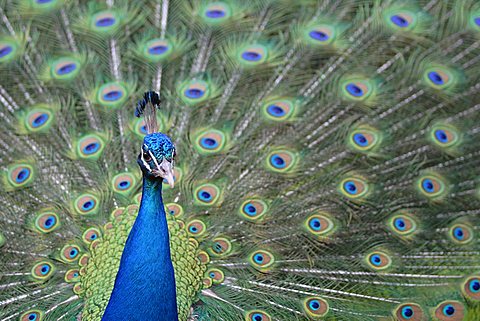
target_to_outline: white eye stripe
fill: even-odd
[[[148,151],[150,155],[154,161],[155,164],[158,170],[160,170],[160,167],[158,162],[154,155],[149,151]]]
[[[145,160],[144,157],[144,153],[142,149],[141,151],[141,158],[144,165],[146,167],[148,171],[151,171],[151,169],[149,165]]]

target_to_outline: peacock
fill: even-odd
[[[267,321],[321,320],[436,321],[480,321],[480,17],[480,3],[476,0],[222,0],[1,0],[0,13],[0,319],[28,321],[56,320]]]

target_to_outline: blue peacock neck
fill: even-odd
[[[162,180],[158,178],[150,178],[144,176],[142,198],[138,215],[126,242],[121,259],[118,272],[110,299],[102,320],[106,321],[131,320],[157,320],[174,321],[178,320],[176,300],[176,290],[173,267],[170,255],[169,235],[162,196]]]

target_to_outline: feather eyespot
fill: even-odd
[[[82,236],[82,240],[87,244],[90,244],[101,237],[101,233],[99,229],[94,227],[86,229]]]
[[[44,314],[42,311],[38,310],[29,310],[21,315],[20,320],[23,321],[42,321],[43,319]]]
[[[80,279],[80,274],[78,269],[70,269],[72,270],[68,270],[65,274],[64,280],[68,283],[78,282]]]
[[[183,215],[183,208],[179,205],[175,203],[168,203],[170,204],[166,204],[167,212],[167,213],[176,217],[179,217]]]
[[[366,152],[370,151],[379,145],[381,138],[379,131],[372,127],[368,126],[362,126],[350,132],[349,139],[349,144],[354,150],[362,152]]]
[[[134,189],[136,185],[136,179],[135,177],[132,173],[126,172],[125,173],[121,173],[116,175],[112,180],[111,185],[114,192],[125,195],[129,195]]]
[[[259,44],[255,44],[253,45],[248,45],[243,47],[239,52],[238,60],[240,64],[246,67],[250,67],[257,66],[267,61],[269,53],[267,47]]]
[[[213,280],[213,284],[219,284],[223,282],[224,280],[224,274],[222,270],[215,268],[211,268],[207,270],[206,275]]]
[[[89,214],[96,214],[98,211],[98,207],[99,201],[97,197],[92,194],[83,194],[78,197],[74,202],[75,208],[78,214],[84,215]]]
[[[465,308],[460,302],[456,301],[444,301],[438,305],[435,310],[434,315],[437,320],[442,321],[462,321],[465,313]]]
[[[373,269],[376,270],[384,270],[391,266],[392,261],[390,257],[385,253],[380,251],[376,251],[369,253],[366,257],[368,266]]]
[[[360,102],[366,101],[370,97],[372,96],[375,90],[375,83],[371,80],[364,78],[359,78],[356,76],[346,78],[341,81],[341,92],[343,97],[348,100]]]
[[[395,233],[400,236],[407,236],[417,231],[417,224],[413,217],[404,213],[399,213],[394,215],[389,219],[388,224],[389,228]]]
[[[252,252],[249,257],[249,262],[252,267],[260,271],[264,271],[270,268],[274,264],[275,260],[275,258],[273,254],[268,251],[264,250],[259,250]]]
[[[14,164],[8,167],[8,172],[7,176],[9,184],[14,188],[18,188],[26,186],[33,182],[35,175],[34,167],[32,165],[24,163],[26,164]]]
[[[159,62],[169,57],[173,51],[173,44],[169,41],[165,39],[157,38],[151,40],[147,42],[144,48],[144,54],[147,59],[153,62]]]
[[[398,321],[420,321],[424,320],[424,313],[422,309],[418,304],[412,303],[402,303],[404,304],[400,304],[393,312],[394,317],[395,316]]]
[[[470,243],[473,239],[474,235],[473,230],[470,226],[465,223],[456,223],[451,226],[449,230],[449,234],[451,239],[456,243],[461,244],[466,244]]]
[[[328,312],[329,310],[329,306],[327,301],[322,298],[318,297],[309,297],[304,300],[303,301],[303,307],[304,311],[309,317],[316,318],[325,316]]]
[[[214,256],[218,257],[222,256],[227,255],[231,252],[232,248],[232,246],[231,242],[227,239],[223,237],[217,237],[213,239],[213,243],[211,247],[209,249],[209,253]]]
[[[251,310],[253,311],[248,311],[246,314],[245,320],[248,321],[271,321],[271,319],[270,315],[263,311],[259,310]]]
[[[421,176],[417,183],[418,188],[423,195],[429,198],[434,199],[439,199],[446,195],[447,191],[447,187],[445,182],[443,178],[438,175],[428,174]]]
[[[357,199],[365,197],[369,192],[369,186],[365,180],[361,177],[347,177],[341,181],[339,188],[340,192],[347,197],[353,199]]]
[[[202,16],[203,20],[207,23],[213,25],[221,24],[230,18],[232,14],[231,8],[225,3],[221,2],[215,2],[210,4],[209,4],[204,8]]]
[[[14,59],[17,55],[18,50],[18,46],[13,40],[11,41],[8,39],[0,39],[0,63],[4,63],[9,62]]]
[[[120,23],[120,20],[113,11],[101,11],[94,15],[91,20],[91,26],[92,30],[99,33],[108,34],[116,30]]]
[[[457,78],[455,76],[454,71],[442,66],[437,66],[430,68],[426,69],[424,73],[424,80],[427,85],[435,89],[445,89],[452,86],[455,82]]]
[[[285,98],[281,98],[279,99],[271,99],[266,101],[262,106],[262,114],[267,120],[272,121],[278,122],[287,120],[291,118],[295,112],[296,107],[296,103],[293,99]]]
[[[54,79],[60,81],[68,81],[73,79],[79,74],[81,67],[81,62],[77,59],[69,57],[64,57],[58,59],[54,61],[50,64],[50,76]]]
[[[267,169],[271,171],[281,173],[285,173],[290,171],[294,168],[298,161],[298,158],[296,154],[288,150],[277,150],[272,152],[271,152],[267,158]]]
[[[53,231],[57,228],[59,227],[60,221],[59,223],[59,218],[57,214],[49,211],[50,212],[45,212],[38,214],[35,220],[35,226],[38,231],[42,233],[48,233]]]
[[[201,263],[202,264],[206,264],[210,262],[210,258],[207,252],[201,250],[201,251],[198,252],[197,257]]]
[[[208,130],[202,132],[196,136],[195,142],[195,146],[198,152],[203,155],[207,155],[217,153],[222,151],[225,146],[226,140],[226,136],[223,132],[219,130],[212,129]]]
[[[472,300],[479,301],[480,299],[480,277],[479,275],[475,275],[467,278],[462,287],[462,292],[464,293],[466,297]]]
[[[94,134],[90,134],[82,137],[78,140],[77,145],[77,154],[80,158],[85,159],[97,159],[102,153],[105,146],[103,139],[99,136]]]
[[[202,102],[206,100],[211,96],[213,88],[211,84],[206,81],[200,80],[191,80],[185,82],[179,87],[178,92],[183,102],[190,105],[194,105]]]
[[[240,208],[240,214],[243,218],[248,220],[251,221],[256,221],[260,219],[267,211],[268,210],[268,206],[266,202],[262,200],[258,199],[250,199],[243,202]]]
[[[31,271],[31,274],[34,279],[41,281],[45,280],[51,277],[55,271],[55,267],[51,262],[47,261],[40,261],[34,265]]]
[[[193,220],[187,224],[187,230],[190,235],[196,237],[198,237],[202,235],[206,232],[206,227],[205,223],[200,220]]]
[[[430,133],[430,138],[433,143],[437,146],[441,148],[450,148],[454,146],[459,144],[460,140],[460,136],[458,132],[454,127],[441,124],[436,124],[432,129]]]
[[[194,194],[195,202],[199,205],[211,205],[215,204],[218,200],[220,196],[220,190],[216,185],[212,184],[204,184],[197,187]]]
[[[26,115],[25,120],[25,127],[28,131],[33,133],[38,132],[44,132],[48,130],[51,126],[54,119],[54,114],[49,110],[45,108],[35,108]]]
[[[328,214],[322,212],[313,214],[308,217],[305,222],[305,226],[308,232],[314,235],[319,236],[326,236],[332,232],[335,226]]]
[[[79,258],[81,251],[80,253],[80,248],[76,245],[73,244],[71,245],[68,244],[64,246],[61,251],[61,257],[64,261],[69,262],[73,262]]]

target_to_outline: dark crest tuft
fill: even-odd
[[[156,115],[156,111],[160,106],[160,95],[153,91],[149,91],[144,93],[143,99],[138,102],[135,111],[135,116],[139,117],[143,114],[145,119],[145,124],[148,134],[154,133],[159,131],[158,127]]]

